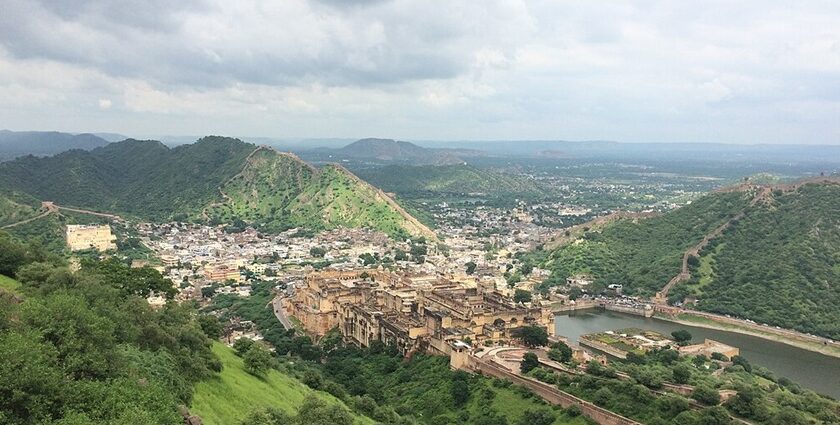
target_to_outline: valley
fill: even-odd
[[[832,379],[798,371],[788,357],[756,354],[756,347],[778,344],[700,328],[724,329],[833,355],[839,335],[835,322],[836,240],[837,178],[737,177],[704,165],[685,173],[672,173],[664,163],[624,164],[566,159],[500,158],[459,150],[459,162],[409,165],[402,159],[429,154],[404,144],[374,141],[373,157],[352,154],[353,144],[333,163],[303,160],[312,153],[293,154],[212,135],[174,149],[153,141],[126,140],[85,151],[69,151],[50,157],[24,157],[0,163],[0,216],[5,254],[0,300],[10,305],[55,302],[64,290],[95,304],[101,302],[76,282],[99,281],[118,303],[140,302],[164,320],[179,305],[199,320],[205,371],[179,369],[176,387],[184,420],[200,417],[206,423],[234,423],[312,415],[333,415],[335,423],[520,423],[573,424],[617,418],[628,423],[725,420],[767,423],[792,415],[821,423],[832,422],[839,406],[811,390],[834,394]],[[561,315],[589,317],[593,308],[635,313],[648,329],[689,329],[698,335],[729,341],[759,365],[696,356],[675,362],[667,349],[642,354],[640,359],[618,360],[576,343],[576,326]],[[693,392],[672,393],[671,374],[686,373],[691,384],[733,399],[705,405]],[[525,371],[525,352],[554,356],[567,343],[574,359]],[[97,373],[158,379],[146,361],[132,353],[129,369]],[[481,363],[484,351],[520,354]],[[119,335],[118,340],[145,353],[144,343]],[[68,246],[70,229],[82,229],[88,234]],[[434,407],[419,388],[447,401]],[[362,380],[348,376],[350,368],[365,371]],[[370,383],[381,379],[397,397]],[[468,375],[481,369],[498,378]],[[75,385],[90,378],[78,377],[61,385]],[[457,364],[466,349],[473,360]],[[761,401],[744,405],[746,393]],[[605,401],[607,389],[621,401]],[[15,323],[17,311],[0,323]],[[549,409],[544,400],[564,406]]]

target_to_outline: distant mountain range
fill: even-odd
[[[299,151],[301,156],[319,161],[330,160],[347,160],[362,161],[374,163],[400,163],[414,165],[448,165],[461,164],[465,162],[464,158],[483,154],[480,150],[467,149],[429,148],[419,146],[413,143],[388,139],[367,138],[356,141],[340,148],[318,148]]]
[[[26,194],[36,200],[50,200],[62,205],[115,213],[151,220],[205,221],[215,223],[247,223],[271,231],[300,226],[317,229],[338,227],[370,227],[394,235],[419,235],[434,237],[433,232],[421,224],[384,193],[361,180],[342,167],[330,165],[317,169],[292,155],[229,138],[210,136],[191,144],[170,148],[157,141],[124,140],[88,151],[72,150],[54,156],[41,158],[29,156],[0,164],[0,191]]]
[[[107,145],[110,141],[97,135],[87,133],[81,134],[74,134],[58,132],[51,132],[29,131],[18,132],[6,130],[0,130],[0,161],[27,155],[45,156],[57,154],[72,149],[78,149],[89,150]],[[109,137],[117,135],[104,134]]]
[[[468,165],[425,165],[421,166],[398,164],[361,168],[355,171],[360,177],[382,189],[407,198],[421,197],[426,194],[449,195],[460,197],[468,195],[475,195],[493,198],[505,197],[513,199],[544,197],[550,193],[549,188],[544,187],[536,181],[522,176],[497,172],[490,169],[479,168]]]

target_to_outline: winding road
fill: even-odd
[[[282,299],[284,298],[278,295],[271,302],[274,313],[280,323],[288,330],[293,328],[293,325],[286,314],[284,310],[282,304]]]

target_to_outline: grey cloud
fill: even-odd
[[[54,60],[90,66],[112,75],[147,79],[161,85],[221,86],[237,82],[274,85],[285,85],[314,80],[326,84],[349,84],[362,85],[400,82],[421,79],[454,77],[465,68],[469,58],[447,48],[447,44],[459,36],[458,31],[437,25],[416,26],[403,22],[389,22],[391,16],[354,18],[313,34],[286,34],[281,21],[277,23],[276,31],[268,32],[263,28],[249,36],[248,22],[241,23],[241,28],[227,28],[247,35],[235,40],[225,39],[225,35],[196,37],[188,32],[204,28],[187,28],[189,18],[221,12],[202,2],[173,6],[167,1],[155,1],[150,4],[138,1],[111,2],[90,0],[82,2],[75,7],[68,7],[66,2],[52,1],[37,4],[12,0],[1,22],[3,38],[0,44],[18,58],[34,58]],[[283,49],[289,38],[317,36],[323,40],[314,52],[302,52],[295,48]],[[384,39],[374,42],[365,41],[363,31],[372,23],[382,25]],[[344,18],[340,11],[330,19],[340,22]],[[270,25],[269,21],[260,21],[259,25]]]
[[[812,2],[706,0],[696,3],[620,0],[609,3],[562,0],[293,0],[271,1],[245,0],[148,1],[132,0],[0,0],[0,116],[26,123],[53,120],[59,124],[76,122],[75,115],[90,116],[88,123],[130,123],[132,129],[105,128],[119,132],[167,125],[158,132],[197,134],[213,130],[219,133],[310,136],[363,136],[374,133],[390,137],[557,138],[693,141],[710,132],[728,140],[778,140],[793,135],[835,143],[840,123],[840,3]],[[809,123],[809,127],[781,124],[780,116]],[[99,108],[100,101],[113,105],[105,111]],[[312,134],[313,129],[336,133]]]

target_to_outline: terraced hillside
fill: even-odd
[[[87,152],[76,150],[45,158],[27,157],[0,164],[0,189],[25,193],[33,199],[53,201],[59,205],[120,214],[151,220],[213,221],[219,223],[247,222],[272,230],[301,226],[317,229],[345,226],[354,227],[367,226],[395,235],[417,235],[434,236],[430,230],[415,220],[384,194],[338,166],[326,166],[321,171],[292,156],[229,138],[210,136],[190,145],[184,145],[171,149],[156,141],[126,140]],[[0,203],[0,221],[5,214],[11,219],[23,213],[4,213],[13,206]]]

